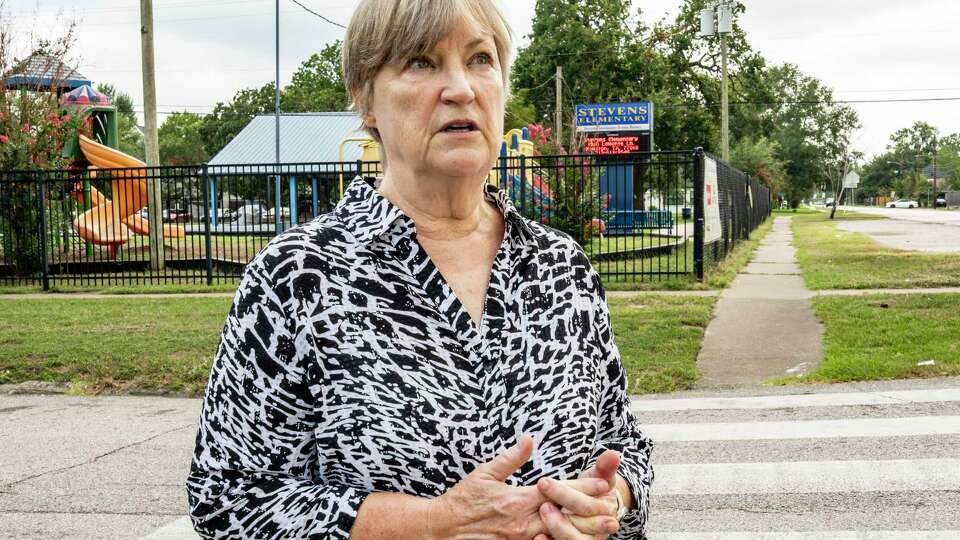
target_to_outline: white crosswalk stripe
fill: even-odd
[[[655,478],[648,535],[650,540],[894,540],[960,539],[960,388],[922,390],[764,396],[634,400],[633,406],[647,433],[655,440]],[[658,423],[657,418],[669,418],[669,423]]]

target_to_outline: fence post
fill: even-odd
[[[704,152],[702,148],[697,148],[694,152],[694,248],[694,261],[695,273],[698,280],[702,282],[704,275],[704,209],[703,205],[704,199]]]
[[[47,236],[48,229],[46,209],[46,189],[43,174],[41,170],[36,170],[36,176],[39,204],[40,228],[40,247],[42,263],[42,286],[44,291],[49,291],[49,264]]]
[[[212,210],[210,202],[211,200],[211,188],[207,164],[203,164],[202,169],[203,197],[203,207],[205,210],[204,228],[206,259],[206,281],[208,286],[212,285],[212,259],[211,218]]]
[[[527,176],[527,168],[526,155],[521,153],[520,158],[520,206],[521,214],[527,216],[526,202],[527,198],[526,192],[527,190],[527,184],[526,180]]]

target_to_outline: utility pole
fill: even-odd
[[[700,26],[699,37],[711,37],[719,33],[721,52],[721,65],[722,71],[721,94],[721,157],[723,161],[729,162],[729,113],[727,56],[726,35],[732,33],[733,15],[733,9],[728,3],[720,3],[714,7],[705,9],[700,11]]]
[[[936,200],[938,196],[938,177],[939,175],[937,169],[937,140],[935,136],[933,139],[933,187],[933,202],[931,208],[935,210],[936,208]]]
[[[728,82],[726,32],[720,32],[721,58],[722,68],[721,127],[721,135],[722,139],[721,144],[721,159],[729,164],[729,127]]]
[[[556,69],[555,81],[556,95],[555,124],[555,139],[561,147],[563,143],[562,132],[563,120],[562,83],[563,77],[562,70],[562,66],[558,65]]]
[[[282,233],[281,194],[280,155],[280,89],[279,54],[280,35],[279,30],[279,0],[275,0],[275,149],[274,204],[275,208],[274,212],[275,228],[277,234]]]
[[[158,167],[159,157],[154,53],[154,34],[152,0],[140,0],[141,22],[141,44],[143,93],[144,97],[145,159],[148,167]],[[147,206],[148,212],[151,271],[163,270],[165,266],[165,256],[163,240],[162,211],[162,198],[160,181],[155,170],[147,172],[148,195]]]

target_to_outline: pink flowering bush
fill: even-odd
[[[73,160],[64,151],[64,145],[76,140],[78,132],[89,132],[83,123],[82,116],[62,106],[56,92],[50,90],[58,81],[49,86],[8,89],[0,86],[0,232],[0,265],[9,265],[16,275],[24,277],[36,276],[43,266],[38,234],[42,231],[40,224],[40,199],[37,181],[43,171],[67,169]],[[66,36],[53,42],[39,41],[33,53],[49,59],[52,66],[64,59],[72,41],[72,32],[68,32]],[[54,183],[46,182],[48,197],[46,206],[49,231],[55,231],[69,225],[69,217],[59,210],[62,205],[49,203],[57,191]],[[9,29],[0,24],[0,72],[5,73],[18,68],[21,61],[10,57],[11,42]],[[56,239],[60,235],[50,234],[49,239]]]

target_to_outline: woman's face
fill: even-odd
[[[480,31],[467,24],[461,24],[451,32],[427,55],[413,59],[404,65],[388,65],[381,69],[374,80],[369,113],[364,118],[366,126],[378,128],[391,168],[402,167],[416,174],[447,176],[486,175],[497,158],[503,131],[504,90],[500,64],[492,34]]]

